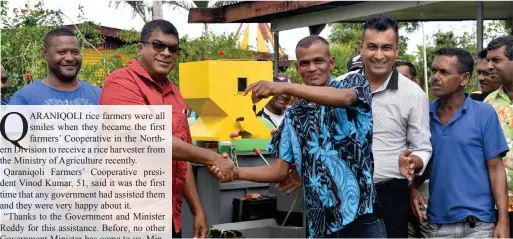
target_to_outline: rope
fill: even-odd
[[[283,227],[285,224],[290,214],[295,206],[297,200],[301,194],[301,192],[299,192],[296,196],[293,202],[291,207],[288,212],[281,226]]]
[[[290,209],[289,210],[281,226],[284,226],[287,220],[295,206],[297,199],[301,196],[301,192],[299,192],[296,196],[292,204]],[[269,165],[269,164],[266,159],[265,159],[261,153],[257,153],[264,162],[268,165]],[[240,211],[242,211],[241,209]],[[242,206],[242,203],[241,204]]]

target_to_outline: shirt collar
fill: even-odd
[[[172,84],[169,78],[167,79],[169,80],[165,81],[163,85],[156,82],[149,74],[140,63],[136,60],[135,60],[130,63],[128,67],[131,69],[144,80],[154,83],[152,84],[159,90],[164,92],[162,93],[169,93],[167,92],[174,90],[172,89],[174,85],[175,84]]]
[[[502,85],[501,85],[498,90],[494,91],[495,92],[490,93],[490,97],[492,98],[499,99],[507,100],[508,102],[512,101],[508,98],[510,97],[505,93]]]
[[[468,93],[465,93],[465,99],[464,104],[459,108],[461,109],[457,110],[463,114],[465,114],[472,103],[474,103]],[[439,107],[441,103],[441,98],[439,98],[433,102],[430,106],[430,113],[431,115],[434,114]]]
[[[398,82],[399,74],[395,66],[394,66],[391,73],[388,75],[387,79],[384,83],[382,87],[379,87],[377,91],[384,86],[386,90],[398,90]],[[364,73],[364,68],[363,66],[359,72],[359,73],[365,76]]]

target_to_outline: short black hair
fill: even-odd
[[[482,50],[478,53],[477,57],[478,61],[483,60],[487,60],[487,55],[488,51],[486,48]]]
[[[306,37],[305,37],[298,42],[296,46],[296,50],[299,48],[308,48],[313,44],[316,42],[320,42],[324,44],[328,47],[328,54],[330,54],[329,49],[330,48],[329,43],[326,39],[320,36],[316,35],[310,35]]]
[[[170,34],[176,36],[179,41],[179,36],[177,28],[170,22],[166,20],[161,19],[157,19],[146,23],[143,27],[140,36],[140,42],[147,42],[153,32],[157,30],[165,34]]]
[[[471,54],[467,51],[463,49],[459,48],[442,48],[435,51],[435,55],[438,56],[450,56],[448,57],[456,56],[456,57],[458,61],[458,71],[461,75],[462,74],[466,72],[469,72],[469,77],[473,76],[472,75],[473,70],[474,66],[474,60]]]
[[[411,62],[402,60],[397,60],[395,63],[395,67],[402,66],[406,66],[409,68],[410,74],[413,76],[411,77],[416,77],[417,75],[416,69],[414,65]]]
[[[391,28],[393,29],[396,34],[396,41],[399,42],[399,28],[397,20],[393,17],[389,15],[381,13],[380,14],[376,14],[368,16],[363,26],[362,39],[367,29],[372,29],[381,32],[385,31]]]
[[[76,37],[76,34],[75,36],[74,32],[67,28],[57,28],[47,32],[45,35],[44,42],[44,47],[48,49],[51,45],[53,36],[54,37],[65,36],[72,36]]]
[[[502,36],[504,37],[499,37],[494,39],[488,44],[487,49],[489,51],[497,49],[502,47],[505,46],[505,56],[511,61],[513,61],[513,36]]]

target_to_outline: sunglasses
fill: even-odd
[[[176,53],[180,51],[182,49],[177,45],[167,45],[159,42],[155,42],[155,41],[153,42],[140,42],[143,43],[147,44],[151,43],[154,50],[158,52],[162,52],[167,48],[170,53]]]

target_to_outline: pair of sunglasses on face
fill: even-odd
[[[153,49],[158,52],[162,52],[167,48],[170,53],[174,54],[178,53],[181,49],[178,45],[169,45],[161,43],[161,42],[154,41],[152,42],[140,42],[143,43],[148,44],[152,44]]]

